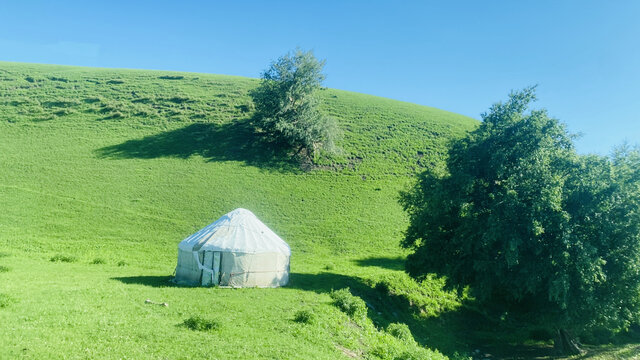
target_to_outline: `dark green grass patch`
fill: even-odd
[[[182,325],[191,330],[196,331],[211,331],[220,329],[221,323],[217,320],[211,319],[207,319],[200,316],[193,316],[184,320]]]
[[[6,266],[0,265],[0,273],[6,272],[10,271],[10,268]]]
[[[181,75],[174,75],[176,76],[168,75],[162,75],[164,76],[160,76],[157,78],[164,80],[183,80],[185,77]]]
[[[61,254],[57,254],[50,258],[51,263],[52,262],[59,262],[72,263],[77,261],[77,258],[73,256]]]
[[[0,309],[3,308],[5,308],[12,304],[14,301],[13,297],[3,293],[0,293]]]
[[[300,323],[311,324],[315,323],[316,319],[316,316],[314,312],[308,309],[304,309],[296,312],[294,316],[294,321]]]
[[[102,258],[96,258],[91,261],[91,264],[98,265],[102,264],[106,264],[106,260]]]

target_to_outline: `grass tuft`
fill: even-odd
[[[77,259],[75,257],[67,255],[59,254],[57,254],[50,258],[50,261],[53,262],[59,262],[72,263],[77,261]]]
[[[218,330],[221,326],[220,322],[216,320],[212,319],[206,319],[200,316],[193,316],[183,321],[182,325],[193,331],[209,331]]]
[[[123,260],[119,260],[121,261],[118,261],[117,266],[121,266],[120,267],[128,265],[128,263]]]
[[[330,292],[330,296],[333,300],[333,304],[349,316],[355,319],[361,319],[367,316],[367,307],[365,301],[360,298],[360,297],[352,295],[349,288],[344,288],[339,290]]]
[[[107,261],[102,258],[96,258],[91,261],[91,264],[97,264],[95,265],[101,264],[105,264],[106,262]]]
[[[0,308],[5,308],[9,306],[10,304],[14,302],[13,298],[6,294],[2,293],[0,293]]]
[[[5,266],[0,265],[0,273],[7,272],[11,269]]]
[[[315,313],[313,311],[306,309],[302,310],[300,310],[296,312],[293,319],[295,322],[307,324],[311,324],[315,323],[316,317]]]
[[[396,338],[406,343],[414,343],[415,341],[413,336],[407,324],[401,323],[391,323],[387,328],[387,332]]]

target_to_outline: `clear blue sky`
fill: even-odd
[[[327,59],[325,86],[377,95],[436,107],[478,118],[494,102],[504,99],[510,90],[538,83],[538,107],[547,108],[551,114],[567,124],[570,131],[584,134],[577,142],[579,152],[608,154],[612,147],[625,141],[637,143],[640,137],[640,1],[631,0],[573,1],[382,1],[143,1],[0,1],[0,60],[107,67],[176,70],[257,77],[269,62],[297,46],[313,50],[318,57]]]

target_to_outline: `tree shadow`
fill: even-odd
[[[355,263],[360,266],[372,266],[377,267],[394,270],[404,270],[405,257],[398,256],[396,257],[371,257],[360,259],[354,260]]]
[[[160,288],[167,287],[183,287],[172,282],[173,276],[132,276],[128,277],[113,277],[110,279],[119,281],[125,284],[132,284],[141,285]]]
[[[509,335],[496,330],[498,325],[470,307],[464,305],[454,310],[441,311],[437,316],[425,316],[421,308],[415,305],[403,294],[391,293],[388,289],[375,286],[357,277],[328,272],[322,272],[317,274],[299,273],[291,273],[288,287],[318,293],[326,293],[348,287],[354,295],[361,297],[366,302],[368,309],[368,317],[378,329],[386,329],[390,324],[399,322],[407,325],[417,343],[425,347],[439,351],[450,357],[457,353],[467,353],[476,358],[505,359],[519,359],[548,358],[553,355],[553,347],[546,345],[519,345],[510,342]],[[393,258],[370,258],[361,260],[371,266],[387,265],[396,268],[400,260]]]
[[[301,172],[300,163],[284,148],[255,132],[251,118],[237,120],[223,124],[201,123],[194,123],[178,129],[127,141],[120,144],[104,147],[96,150],[99,157],[111,159],[149,159],[165,157],[185,159],[195,155],[201,156],[209,161],[238,161],[250,166],[281,172]]]

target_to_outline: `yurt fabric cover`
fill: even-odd
[[[290,248],[283,240],[265,225],[251,212],[245,209],[236,209],[209,225],[179,243],[175,282],[179,284],[210,286],[215,285],[237,287],[276,287],[286,285],[289,277],[289,270]]]

